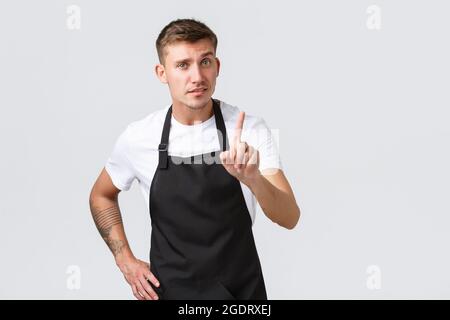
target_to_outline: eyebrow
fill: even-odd
[[[176,64],[180,63],[189,62],[193,59],[187,58],[185,59],[175,61]],[[213,52],[212,51],[208,51],[208,52],[202,54],[201,57],[202,58],[203,58],[209,55],[213,55]]]

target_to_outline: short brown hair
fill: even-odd
[[[202,22],[192,19],[178,19],[171,22],[162,29],[156,41],[156,46],[159,60],[161,64],[164,64],[165,58],[165,54],[164,50],[166,46],[179,41],[186,41],[192,43],[204,39],[210,39],[214,47],[216,53],[218,40],[216,36],[212,30]]]

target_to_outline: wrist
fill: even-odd
[[[115,260],[116,264],[119,268],[124,265],[131,261],[136,259],[130,249],[127,246],[127,250],[124,250],[115,256]]]
[[[254,194],[254,191],[257,187],[261,181],[262,176],[263,177],[259,169],[255,175],[251,177],[242,182],[247,185],[247,186]]]

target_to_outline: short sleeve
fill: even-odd
[[[128,131],[128,127],[118,138],[111,154],[106,162],[105,169],[110,176],[113,183],[118,189],[123,190],[129,190],[135,177],[135,172],[130,161],[128,156],[130,148],[129,147]]]
[[[270,129],[266,122],[262,118],[258,118],[255,124],[251,130],[250,134],[254,143],[259,152],[260,159],[260,163],[259,167],[260,171],[271,169],[282,169],[282,165],[279,152],[279,143],[278,145],[279,134],[278,130]],[[270,174],[270,171],[266,172],[266,173]]]

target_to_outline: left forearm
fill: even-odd
[[[260,174],[250,182],[246,183],[255,196],[263,211],[269,219],[283,227],[289,229],[293,229],[299,220],[300,214],[300,210],[293,195],[289,193],[279,189],[266,179],[263,175]]]

